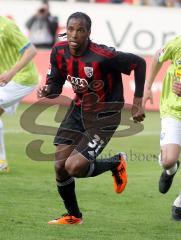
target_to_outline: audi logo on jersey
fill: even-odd
[[[72,76],[71,75],[67,75],[67,79],[66,80],[70,82],[74,91],[77,92],[81,92],[85,91],[88,87],[88,83],[86,79]]]

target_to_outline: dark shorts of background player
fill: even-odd
[[[107,144],[113,135],[120,123],[121,119],[121,111],[113,112],[106,112],[82,111],[81,107],[76,106],[72,101],[72,103],[66,114],[64,119],[60,125],[54,140],[54,145],[58,145],[62,144],[71,145],[79,152],[85,157],[90,160],[94,160],[100,154]]]

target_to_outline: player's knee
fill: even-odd
[[[69,175],[72,176],[77,176],[80,170],[79,167],[79,165],[74,163],[71,161],[67,161],[65,164],[65,168]]]
[[[68,159],[65,164],[65,168],[69,175],[72,176],[76,177],[80,177],[82,172],[82,166],[81,162],[75,160],[69,159]]]

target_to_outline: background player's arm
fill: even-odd
[[[36,54],[36,50],[34,46],[32,44],[28,44],[28,47],[25,47],[25,49],[23,53],[22,52],[22,57],[16,63],[12,68],[5,72],[1,74],[0,75],[0,84],[3,85],[7,84],[8,82],[12,80],[12,79],[16,74],[17,73],[31,61]]]
[[[160,70],[162,66],[162,63],[159,63],[158,60],[159,54],[161,50],[158,50],[153,57],[152,60],[150,71],[150,73],[145,85],[144,95],[143,100],[143,107],[145,107],[147,101],[150,100],[150,103],[153,104],[153,94],[151,89],[152,87],[153,81],[154,83],[155,78]]]
[[[181,82],[179,82],[176,80],[174,80],[173,83],[172,87],[172,91],[178,96],[181,97]]]

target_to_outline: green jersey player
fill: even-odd
[[[4,144],[3,131],[3,123],[1,119],[1,115],[5,112],[10,113],[14,113],[18,104],[21,99],[33,91],[38,81],[38,75],[34,65],[31,61],[34,56],[35,56],[36,52],[35,48],[22,33],[17,26],[13,21],[5,17],[0,16],[0,57],[1,61],[0,68],[0,172],[7,171],[8,165],[6,159],[5,148]]]
[[[168,191],[172,183],[174,177],[179,167],[179,161],[178,161],[181,149],[181,35],[171,40],[161,49],[157,51],[153,58],[151,67],[150,71],[150,75],[146,83],[143,104],[145,105],[148,99],[153,103],[153,95],[151,89],[152,85],[157,74],[161,68],[164,62],[170,60],[171,62],[168,68],[165,76],[163,81],[163,85],[161,95],[160,104],[161,126],[160,144],[161,148],[161,153],[159,157],[159,161],[161,165],[164,169],[161,175],[159,182],[159,191],[164,194]],[[173,205],[172,212],[173,218],[176,220],[181,220],[181,195],[178,196]]]

